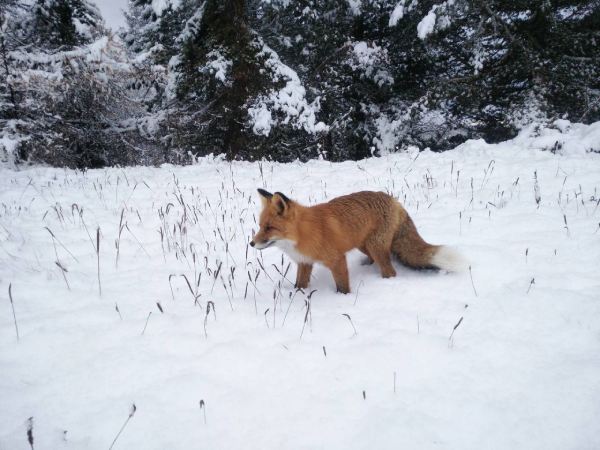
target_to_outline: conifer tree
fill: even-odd
[[[102,34],[103,22],[99,11],[93,3],[87,0],[37,0],[33,7],[33,17],[31,33],[31,40],[38,46],[42,48],[72,48],[78,45],[89,43]]]

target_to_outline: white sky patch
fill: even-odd
[[[94,0],[99,9],[105,21],[106,26],[116,31],[117,29],[126,25],[124,12],[128,7],[128,0]]]

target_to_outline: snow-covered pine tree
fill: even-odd
[[[258,93],[264,82],[264,75],[261,75],[257,56],[258,50],[254,45],[252,30],[247,26],[246,0],[212,0],[200,1],[188,0],[187,19],[181,32],[176,39],[178,52],[169,60],[169,81],[165,100],[170,110],[168,144],[175,149],[186,149],[195,154],[226,153],[230,158],[251,156],[249,134],[246,125],[248,112],[244,107],[250,98]]]
[[[68,49],[79,45],[88,44],[97,38],[102,34],[103,21],[97,6],[88,0],[36,0],[32,7],[33,19],[31,24],[29,40],[38,47],[47,49],[62,48]]]
[[[138,131],[128,120],[140,113],[139,104],[129,96],[125,89],[129,82],[130,68],[123,47],[103,27],[102,20],[92,4],[86,0],[28,0],[10,3],[1,13],[2,39],[0,43],[0,54],[3,77],[6,82],[0,88],[0,136],[5,144],[4,151],[12,162],[33,161],[72,167],[95,167],[110,164],[124,164],[136,162],[147,162],[148,147],[140,148]]]
[[[163,145],[170,160],[181,161],[188,152],[199,155],[211,153],[225,153],[231,158],[247,158],[268,157],[289,159],[301,156],[307,139],[315,140],[317,134],[326,127],[316,119],[315,113],[318,109],[318,102],[310,101],[297,73],[282,61],[274,50],[268,46],[249,22],[257,4],[243,0],[214,1],[183,0],[158,11],[149,12],[148,5],[136,4],[130,8],[129,29],[124,38],[136,55],[135,61],[149,60],[156,66],[163,66],[168,72],[165,95],[150,107],[155,116],[156,135]],[[136,46],[136,36],[140,29],[147,31],[148,41],[156,44]]]
[[[158,25],[158,17],[154,11],[151,0],[129,0],[128,5],[128,9],[124,12],[127,26],[122,35],[122,39],[129,49],[137,55],[146,53],[155,45],[153,41],[157,36],[154,34]]]
[[[255,17],[255,27],[274,50],[295,69],[311,97],[320,104],[319,119],[329,125],[327,131],[323,133],[317,141],[310,142],[302,149],[305,158],[323,155],[332,160],[357,159],[371,155],[371,136],[372,132],[369,114],[374,104],[386,97],[393,80],[389,74],[387,49],[376,40],[371,28],[371,17],[364,12],[378,7],[375,3],[343,2],[332,0],[315,1],[311,0],[275,1],[261,5],[261,14]]]
[[[198,0],[164,0],[159,2],[150,0],[129,0],[128,10],[125,12],[127,27],[122,36],[123,40],[129,49],[141,60],[149,59],[152,63],[166,66],[173,55],[177,53],[178,47],[176,40],[181,33],[190,15],[202,2]]]

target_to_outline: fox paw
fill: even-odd
[[[337,286],[336,288],[336,292],[344,294],[348,294],[350,291],[348,287],[343,287]]]

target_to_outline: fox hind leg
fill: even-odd
[[[373,258],[372,258],[367,249],[364,246],[359,248],[359,250],[367,256],[363,258],[361,262],[362,265],[372,265],[374,262]]]
[[[369,253],[375,262],[380,268],[382,277],[385,278],[396,277],[396,272],[391,261],[391,250],[390,252],[391,243],[387,246],[376,240],[372,240],[366,243],[366,247]]]

